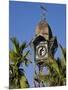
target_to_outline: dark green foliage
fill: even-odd
[[[9,88],[26,88],[26,87],[29,87],[29,84],[27,83],[28,82],[24,72],[24,69],[23,68],[22,69],[19,68],[20,64],[22,63],[22,64],[25,64],[27,66],[30,63],[32,62],[28,60],[27,57],[29,53],[29,50],[27,51],[26,52],[24,51],[26,49],[27,46],[25,42],[20,45],[16,38],[12,38],[11,41],[14,47],[13,47],[13,49],[9,51],[9,59],[10,59],[10,64],[9,64],[9,84],[10,84]],[[21,79],[23,79],[21,80]],[[22,84],[24,84],[22,85]],[[23,77],[23,78],[22,77]],[[23,82],[23,83],[22,83]]]

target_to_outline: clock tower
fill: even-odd
[[[33,39],[34,50],[35,54],[34,52],[35,56],[36,63],[37,62],[43,62],[48,59],[49,54],[50,55],[54,57],[54,55],[58,46],[56,37],[53,36],[52,31],[49,25],[46,21],[47,20],[41,20],[36,27],[36,36],[34,40]]]

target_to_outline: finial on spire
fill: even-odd
[[[41,11],[41,20],[45,20],[47,18],[45,18],[47,10],[43,5],[40,5]]]

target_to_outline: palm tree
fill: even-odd
[[[9,67],[9,79],[10,87],[8,88],[25,88],[29,87],[29,85],[27,79],[25,75],[23,67],[21,70],[19,67],[21,63],[25,64],[26,66],[29,62],[30,63],[32,62],[28,60],[27,57],[29,53],[29,50],[25,52],[24,50],[28,47],[27,46],[25,42],[24,42],[20,45],[16,38],[11,38],[11,41],[13,45],[13,49],[9,51],[9,60],[10,58]]]

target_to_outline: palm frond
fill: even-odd
[[[15,53],[16,52],[19,52],[19,42],[18,41],[15,37],[10,39],[13,44]]]
[[[22,76],[20,80],[20,87],[23,88],[28,88],[29,86],[28,82],[25,76]]]
[[[25,49],[27,45],[26,44],[24,41],[20,46],[19,50],[20,54],[22,54],[24,49]]]
[[[60,47],[65,60],[66,60],[66,48],[64,48],[60,45],[62,44],[59,44]]]

